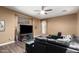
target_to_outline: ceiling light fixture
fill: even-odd
[[[43,9],[42,11],[41,9],[40,14],[45,15],[45,11]]]

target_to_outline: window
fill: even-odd
[[[42,27],[41,31],[42,29],[42,34],[46,34],[46,21],[45,20],[41,22]]]

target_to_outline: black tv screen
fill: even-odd
[[[20,34],[23,34],[32,33],[32,26],[30,25],[20,25]]]

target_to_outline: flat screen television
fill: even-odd
[[[33,26],[29,25],[20,25],[20,34],[23,34],[32,33],[32,30]]]

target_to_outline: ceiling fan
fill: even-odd
[[[39,12],[40,14],[47,15],[49,11],[52,11],[54,9],[46,9],[45,10],[46,6],[42,6],[41,9],[42,10],[34,10],[35,12]]]

